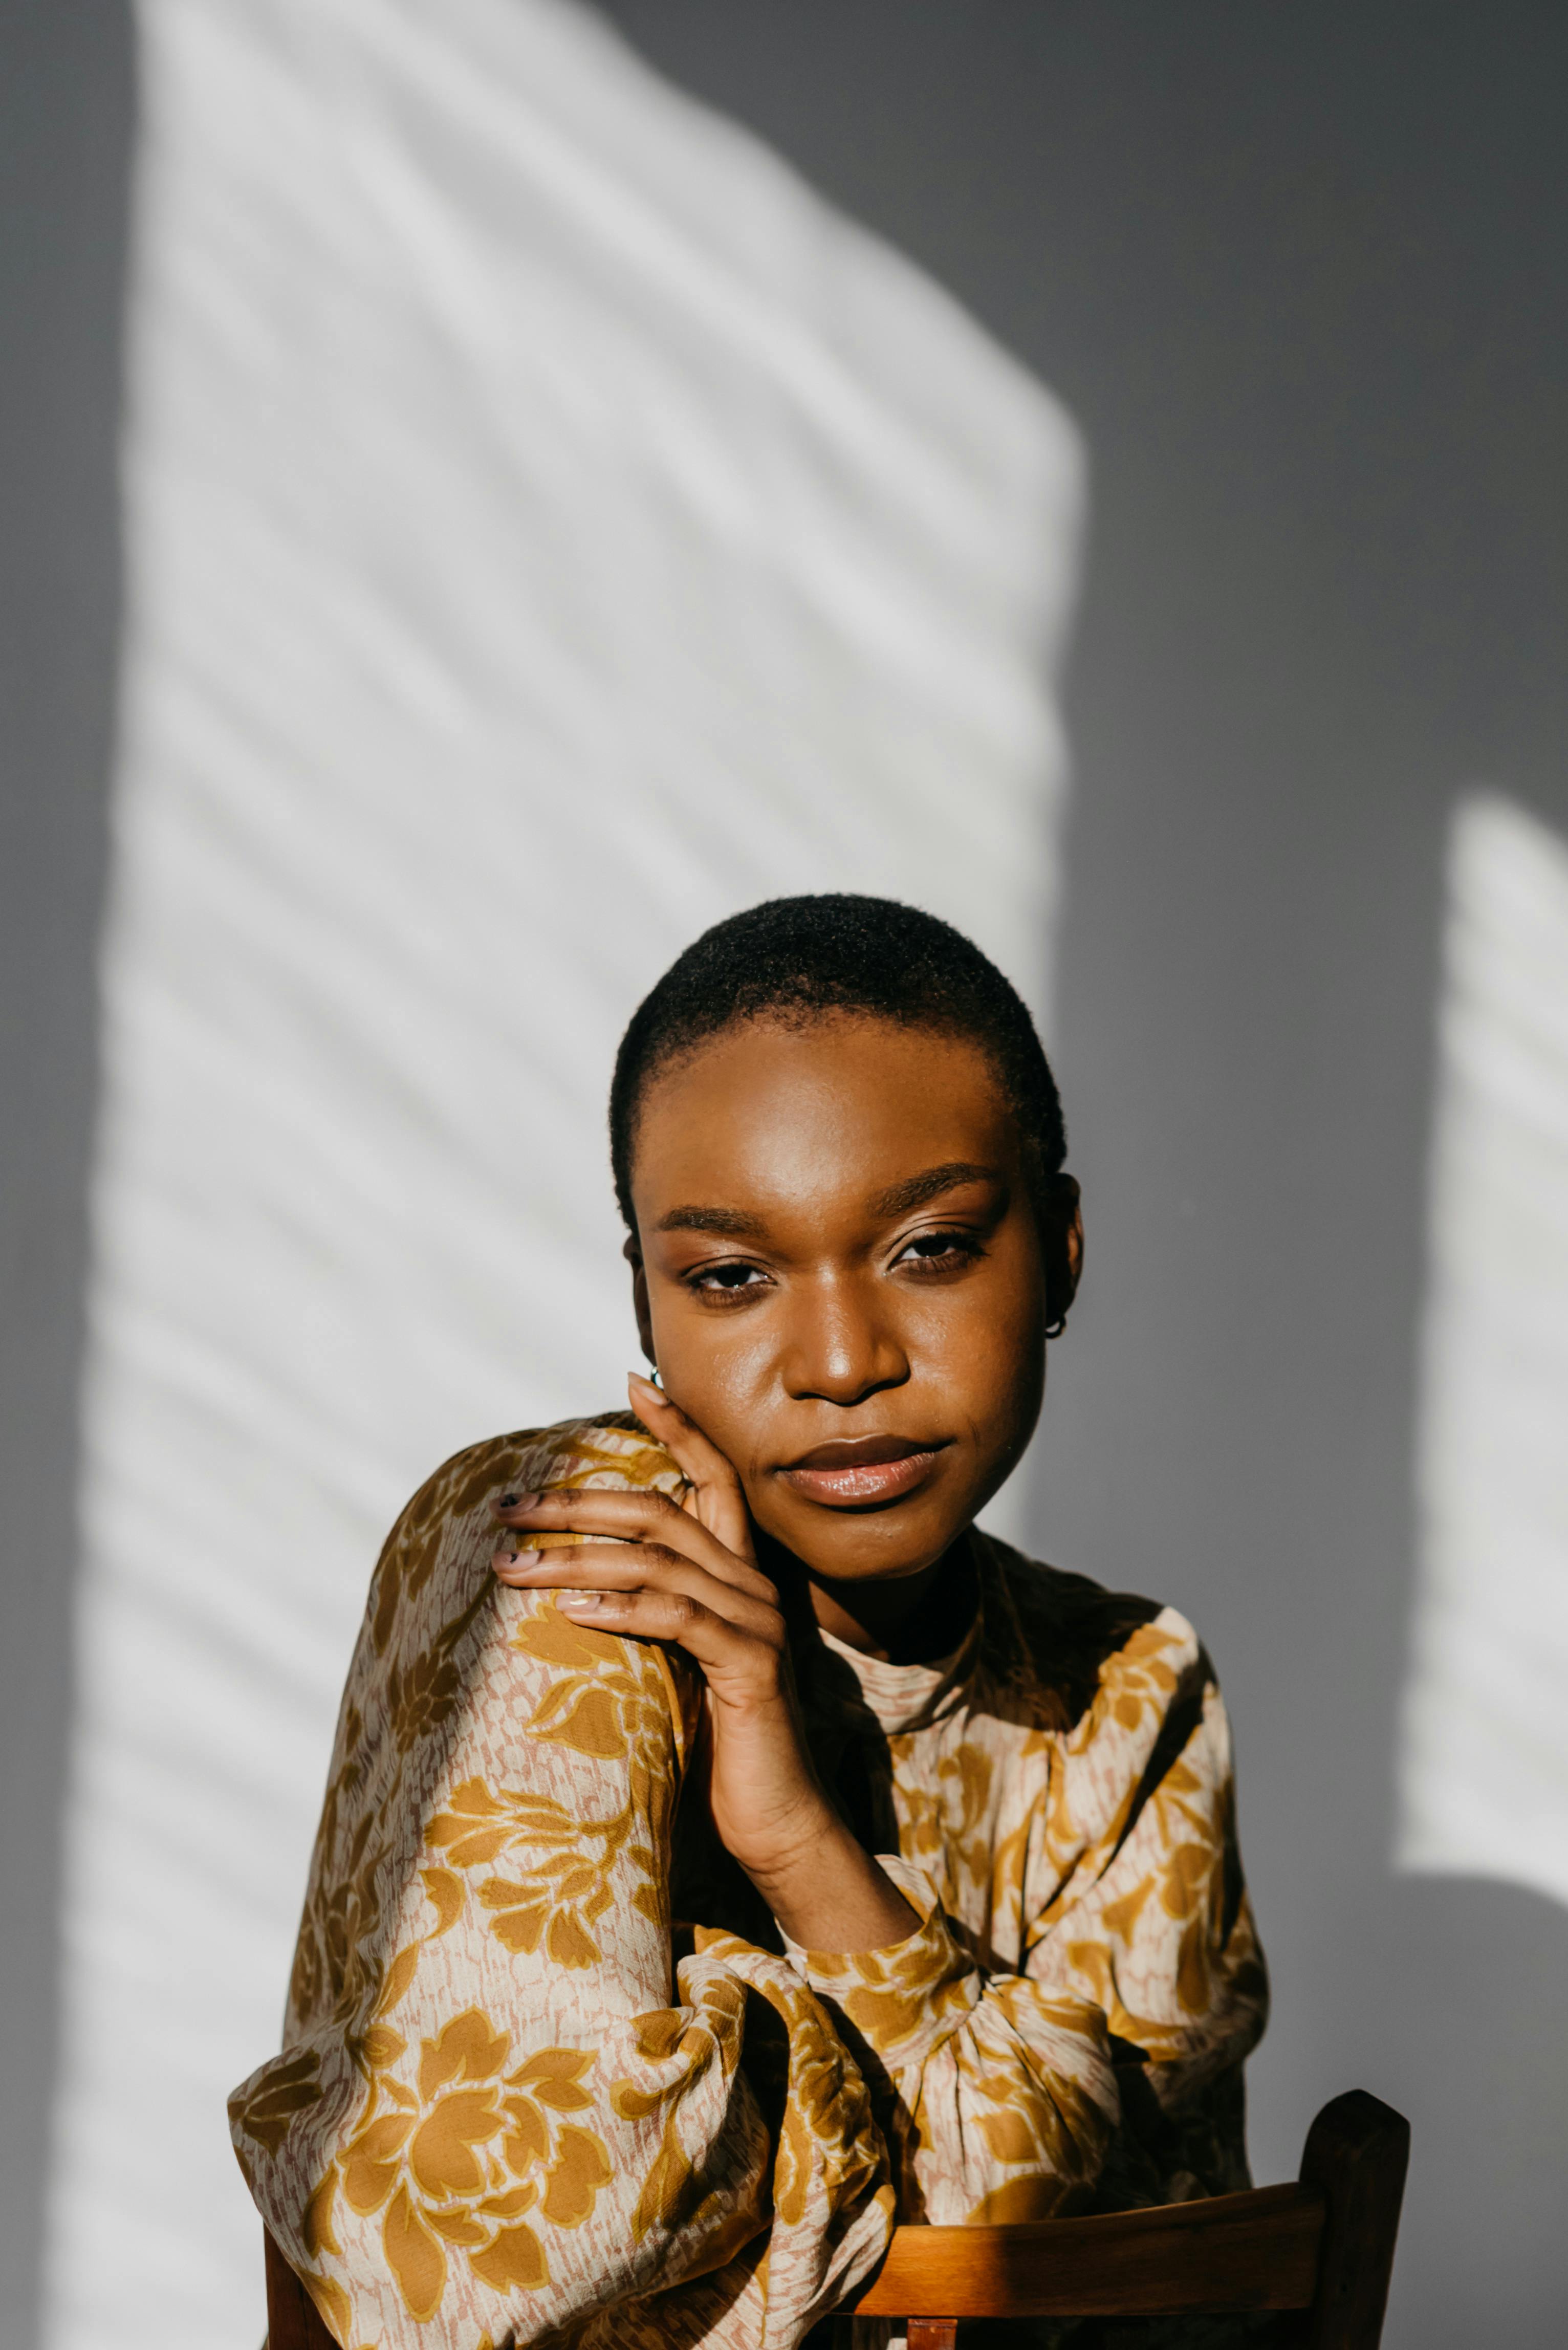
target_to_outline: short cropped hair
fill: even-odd
[[[973,943],[944,920],[896,900],[860,895],[820,894],[766,900],[714,925],[681,953],[634,1013],[618,1048],[609,1100],[611,1159],[617,1199],[628,1229],[636,1235],[630,1175],[640,1107],[652,1079],[702,1043],[745,1021],[763,1020],[799,1027],[828,1013],[859,1014],[970,1039],[988,1055],[1022,1129],[1031,1174],[1039,1184],[1061,1171],[1067,1144],[1059,1092],[1030,1014],[1013,986]]]

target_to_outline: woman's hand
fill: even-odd
[[[656,1493],[586,1490],[520,1495],[496,1511],[511,1537],[493,1561],[499,1580],[518,1587],[556,1591],[562,1614],[618,1634],[673,1642],[692,1657],[704,1674],[711,1739],[711,1807],[720,1838],[761,1890],[784,1930],[803,1946],[839,1951],[882,1947],[906,1938],[916,1923],[913,1912],[829,1804],[805,1750],[777,1592],[758,1567],[742,1489],[734,1469],[690,1419],[649,1381],[633,1376],[629,1383],[632,1409],[682,1470],[690,1487],[681,1503]],[[530,1532],[568,1532],[612,1538],[541,1551],[527,1547]]]

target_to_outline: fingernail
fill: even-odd
[[[502,1508],[525,1511],[535,1508],[542,1497],[538,1492],[526,1492],[502,1496]]]
[[[530,1571],[539,1564],[541,1554],[536,1550],[504,1551],[496,1553],[493,1565],[496,1571],[519,1572]]]
[[[613,1596],[592,1591],[561,1593],[556,1599],[557,1608],[567,1613],[597,1613]]]
[[[499,1497],[499,1506],[504,1508],[514,1506],[518,1498],[516,1494],[508,1492]]]

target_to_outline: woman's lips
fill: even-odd
[[[888,1438],[836,1440],[817,1447],[781,1471],[783,1476],[798,1492],[822,1504],[838,1507],[864,1506],[898,1498],[913,1491],[924,1481],[943,1446]]]

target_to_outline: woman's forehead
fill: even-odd
[[[869,1199],[932,1168],[962,1163],[1005,1171],[1017,1162],[1017,1124],[984,1046],[962,1034],[837,1013],[799,1024],[752,1020],[722,1032],[653,1078],[640,1106],[633,1172],[640,1209],[659,1216],[671,1200],[722,1189],[796,1201],[805,1192]]]

